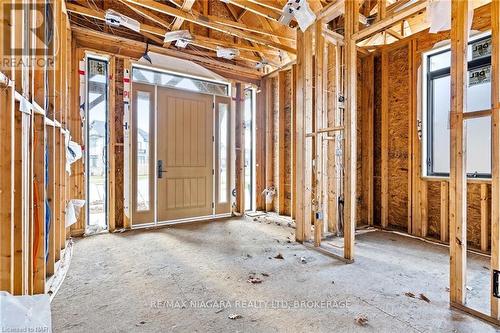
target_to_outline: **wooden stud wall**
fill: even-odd
[[[9,3],[17,6],[19,2],[5,1],[1,5],[0,14],[2,20],[1,35],[8,40],[0,45],[0,55],[9,55],[12,50],[17,49],[14,57],[24,60],[14,65],[2,62],[0,72],[12,81],[8,87],[0,89],[0,149],[2,154],[0,184],[0,289],[18,295],[43,293],[47,291],[47,282],[57,270],[56,262],[62,258],[68,235],[65,223],[65,211],[68,200],[67,185],[69,177],[65,171],[66,151],[66,123],[71,87],[69,81],[71,45],[71,36],[64,2],[55,1],[51,4],[56,38],[48,45],[48,53],[36,53],[45,46],[43,40],[30,39],[31,32],[40,26],[41,21],[46,22],[44,5],[39,2],[24,1],[23,11],[17,11],[15,17],[10,14]],[[48,198],[51,203],[51,223],[49,231],[45,227],[45,203]],[[50,175],[46,184],[46,153],[49,158]],[[49,247],[45,249],[45,237],[49,238]],[[10,44],[10,50],[3,47]]]
[[[416,85],[421,67],[421,59],[422,53],[431,49],[435,43],[448,39],[450,35],[449,31],[436,34],[419,33],[380,49],[380,55],[376,55],[374,68],[375,74],[375,82],[374,181],[374,224],[445,242],[448,241],[448,214],[443,214],[448,208],[449,194],[444,192],[448,187],[448,180],[422,178],[421,156],[422,116],[418,110],[418,89]],[[484,225],[484,217],[481,213],[481,192],[482,182],[490,192],[490,181],[469,180],[467,194],[467,242],[470,247],[479,250],[485,249],[484,244],[488,244],[486,251],[489,251],[489,242],[486,238],[487,231],[481,231],[481,220]],[[485,30],[490,28],[490,5],[476,9],[473,24],[474,30]],[[397,138],[404,141],[404,145],[392,146],[388,151],[381,148]],[[482,205],[485,213],[484,205],[491,207],[491,194]],[[392,176],[388,174],[388,169],[398,169]],[[382,214],[378,209],[382,205]],[[379,186],[380,181],[382,185],[382,191]],[[384,215],[387,221],[384,225]]]

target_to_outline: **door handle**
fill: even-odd
[[[163,176],[161,175],[165,172],[168,172],[165,170],[163,170],[163,162],[162,160],[158,160],[157,163],[157,174],[158,178],[162,178]]]

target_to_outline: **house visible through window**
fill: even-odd
[[[450,75],[451,53],[449,48],[425,53],[424,60],[425,75],[424,84],[424,93],[426,97],[426,115],[425,130],[427,143],[425,151],[426,165],[426,175],[431,176],[448,176],[450,169]],[[484,36],[478,38],[474,38],[469,42],[468,55],[467,103],[465,112],[481,111],[491,109],[491,36]],[[467,145],[466,170],[469,177],[477,178],[481,177],[486,178],[491,177],[491,116],[465,120]]]

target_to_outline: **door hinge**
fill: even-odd
[[[215,142],[215,138],[216,137],[212,136],[212,142]]]
[[[215,205],[213,201],[212,204],[212,208],[215,208]]]
[[[212,175],[216,174],[215,173],[213,168],[212,171]]]

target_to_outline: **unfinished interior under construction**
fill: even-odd
[[[500,0],[0,0],[0,327],[3,332],[406,332],[498,332],[500,328]]]

